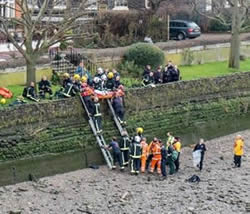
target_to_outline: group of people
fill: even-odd
[[[124,170],[126,166],[129,166],[131,174],[137,175],[140,173],[145,173],[146,171],[149,173],[153,173],[156,171],[164,180],[167,176],[166,166],[170,167],[169,168],[169,176],[179,171],[180,167],[180,159],[181,149],[182,145],[179,137],[174,137],[169,131],[167,134],[167,141],[165,142],[155,137],[154,137],[152,141],[148,143],[146,138],[143,135],[143,128],[140,127],[136,129],[136,135],[130,139],[127,132],[123,131],[120,141],[115,137],[113,137],[111,142],[105,149],[112,150],[113,154],[113,169],[116,169],[116,163],[118,163],[121,170]],[[194,167],[196,167],[202,172],[205,153],[207,149],[203,139],[200,139],[198,143],[193,147],[193,158]],[[234,161],[235,167],[241,167],[241,158],[243,154],[244,139],[239,135],[235,138],[234,145]],[[197,159],[194,155],[195,154],[199,154],[199,158]]]
[[[156,70],[157,71],[154,71],[152,70],[150,65],[147,65],[145,68],[142,76],[143,80],[143,84],[144,86],[151,85],[168,83],[180,80],[180,71],[178,68],[178,66],[173,64],[172,61],[169,61],[167,65],[163,68],[162,66],[158,66]]]
[[[169,174],[171,175],[179,171],[180,162],[181,142],[179,137],[174,137],[171,133],[167,133],[168,138],[166,142],[163,142],[159,139],[155,137],[153,139],[149,144],[146,139],[143,135],[143,128],[140,127],[136,129],[136,135],[130,139],[127,132],[123,130],[122,136],[119,142],[118,142],[116,137],[113,137],[111,143],[105,148],[112,150],[113,154],[113,169],[117,168],[116,167],[116,163],[118,162],[122,171],[126,166],[130,165],[130,170],[131,174],[135,174],[144,173],[147,171],[150,173],[154,173],[154,170],[165,179],[167,175],[166,169],[166,165],[170,166],[169,167]]]

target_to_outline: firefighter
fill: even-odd
[[[143,79],[143,86],[150,85],[154,84],[154,74],[151,70],[149,74],[144,76]]]
[[[53,94],[51,87],[51,83],[48,81],[46,76],[43,76],[41,80],[38,85],[39,90],[39,94],[41,98],[45,98],[46,93],[48,93],[50,96],[51,98]]]
[[[136,128],[137,137],[138,135],[140,137],[140,141],[141,139],[143,136],[142,135],[144,131],[142,127],[140,127]]]
[[[179,160],[180,158],[181,146],[181,142],[179,137],[176,137],[173,144],[173,147],[177,153],[178,153],[177,158],[174,163],[175,164],[175,168],[176,172],[178,172],[180,164]]]
[[[120,80],[120,76],[118,74],[115,78],[115,88],[118,89],[121,84]]]
[[[122,160],[122,155],[121,150],[118,143],[117,144],[117,139],[116,137],[112,137],[112,140],[108,147],[105,148],[110,150],[111,149],[112,149],[113,155],[113,164],[112,169],[116,169],[116,162],[118,162],[121,170],[124,170],[124,168]]]
[[[148,153],[148,145],[146,141],[146,139],[144,136],[141,141],[142,154],[141,157],[141,172],[144,173],[146,168],[146,164]]]
[[[160,174],[161,174],[161,147],[159,142],[157,138],[155,138],[154,141],[154,145],[152,149],[152,153],[153,155],[150,167],[150,172],[153,173],[154,171],[156,165],[157,167],[157,173]]]
[[[141,152],[141,146],[140,141],[141,143],[141,139],[138,135],[134,137],[130,146],[130,150],[131,164],[131,174],[135,174],[138,175],[139,173],[140,168]]]
[[[95,90],[102,90],[102,83],[101,78],[100,78],[96,76],[95,78],[94,76],[93,82],[93,86]]]
[[[63,76],[63,84],[62,85],[64,89],[70,84],[72,84],[72,83],[69,73],[64,73]]]
[[[124,112],[125,112],[124,110],[123,101],[121,97],[120,97],[118,93],[116,93],[115,92],[114,97],[112,100],[112,105],[116,115],[118,119],[121,124],[124,124]]]
[[[94,105],[93,101],[91,97],[92,96],[94,95],[94,90],[90,87],[88,86],[86,82],[87,82],[87,78],[82,77],[81,93],[81,97],[82,96],[87,108],[90,115],[91,116],[93,116],[94,112]]]
[[[33,101],[38,102],[39,102],[39,100],[37,96],[35,88],[35,84],[34,82],[30,82],[30,86],[24,88],[23,92],[22,96],[23,94],[23,97],[25,97]]]
[[[122,136],[121,140],[120,141],[120,149],[122,153],[121,152],[122,157],[122,161],[124,166],[127,166],[129,162],[128,163],[129,159],[129,150],[130,142],[131,142],[128,136],[128,133],[127,132],[123,130],[121,134]]]
[[[237,135],[234,142],[234,162],[235,166],[233,167],[241,167],[241,159],[243,155],[244,140],[241,135]]]
[[[94,97],[94,109],[93,113],[96,130],[99,135],[102,131],[102,115],[100,111],[100,105],[98,97]]]
[[[105,84],[105,87],[108,91],[109,90],[113,91],[115,87],[115,85],[114,74],[111,72],[110,71],[107,75],[107,80]]]

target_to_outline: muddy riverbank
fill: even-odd
[[[212,213],[236,213],[238,214],[246,212],[246,203],[250,202],[250,142],[250,130],[239,132],[245,139],[245,153],[242,164],[242,168],[232,168],[232,158],[233,138],[237,133],[223,137],[217,138],[206,142],[208,150],[205,159],[204,170],[200,172],[193,168],[192,164],[191,149],[187,147],[182,150],[181,159],[181,169],[179,173],[169,177],[162,182],[157,175],[147,175],[132,176],[127,173],[129,172],[109,171],[105,165],[96,170],[92,169],[84,169],[73,172],[40,179],[38,182],[27,182],[0,188],[0,213],[3,214],[13,212],[25,214],[39,214],[98,213],[111,213],[115,214],[124,213],[146,213],[150,214],[169,213],[175,214],[182,213],[195,213],[199,214]],[[201,179],[200,184],[191,184],[184,181],[194,174],[197,174]]]

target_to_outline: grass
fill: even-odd
[[[12,85],[7,87],[5,88],[7,88],[13,93],[13,97],[10,99],[6,99],[7,102],[6,102],[5,106],[7,106],[7,105],[12,103],[15,99],[16,100],[17,97],[22,95],[23,90],[25,86],[17,85]],[[52,89],[54,93],[55,91],[59,90],[60,86],[58,85],[52,85]],[[25,100],[28,102],[33,102],[27,99]],[[2,106],[4,106],[0,104],[0,109],[1,107]],[[1,96],[0,98],[1,100]]]
[[[241,61],[240,68],[239,70],[235,69],[232,69],[228,68],[228,62],[221,62],[209,63],[200,65],[184,66],[180,66],[179,68],[181,73],[182,79],[183,80],[189,80],[202,78],[209,77],[213,77],[220,76],[228,74],[231,74],[235,72],[239,72],[250,71],[250,59],[248,59],[244,61]]]
[[[248,59],[244,61],[241,61],[241,66],[239,70],[233,69],[229,69],[228,67],[228,63],[226,62],[221,62],[209,63],[200,65],[184,66],[180,66],[181,76],[182,76],[182,80],[188,80],[204,78],[209,77],[213,77],[225,75],[234,73],[235,72],[239,72],[250,71],[250,59]],[[16,98],[18,96],[22,95],[22,93],[24,86],[16,85],[12,85],[14,86],[8,86],[7,88],[12,91],[13,95],[14,95],[13,98],[7,100],[7,105],[13,102]],[[126,77],[122,77],[122,78],[121,82],[127,87],[139,86],[141,84],[141,80],[134,78],[128,77],[126,74]],[[52,85],[53,92],[54,92],[58,90],[60,86],[56,86]],[[1,105],[0,103],[0,107],[1,109]]]

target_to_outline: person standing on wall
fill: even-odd
[[[234,165],[235,169],[237,167],[241,167],[241,157],[242,157],[244,152],[243,151],[244,144],[244,140],[241,135],[237,135],[234,142],[234,161],[235,167]]]
[[[206,150],[207,151],[206,147],[204,143],[204,139],[201,138],[199,141],[199,143],[197,143],[193,151],[196,152],[194,151],[200,150],[201,153],[200,162],[197,167],[199,167],[200,171],[202,170],[203,166],[203,162],[205,154]]]
[[[177,153],[177,158],[174,163],[175,164],[175,168],[176,172],[178,172],[180,164],[179,157],[180,159],[181,146],[181,142],[179,137],[175,137],[175,139],[173,145],[174,148]]]

